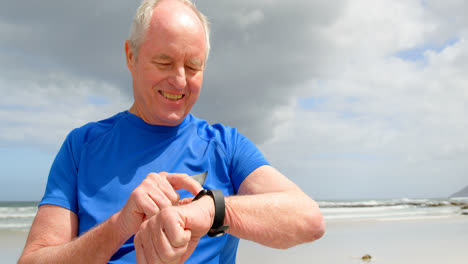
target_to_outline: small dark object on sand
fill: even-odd
[[[369,254],[367,254],[363,256],[362,255],[361,259],[366,262],[370,262],[372,258]]]

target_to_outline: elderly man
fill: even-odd
[[[222,125],[210,125],[188,113],[200,94],[205,65],[209,50],[209,32],[206,19],[188,0],[145,0],[138,10],[132,26],[130,37],[125,44],[127,64],[133,78],[134,103],[131,108],[110,118],[75,129],[67,137],[52,166],[46,190],[19,263],[164,263],[234,263],[239,238],[248,239],[273,248],[286,248],[320,238],[324,232],[323,220],[318,205],[278,171],[271,167],[253,143],[233,129]]]

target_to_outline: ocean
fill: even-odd
[[[464,198],[436,199],[413,199],[403,198],[399,199],[379,200],[342,201],[318,201],[320,207],[326,222],[353,221],[392,221],[415,220],[430,219],[447,218],[458,215],[468,215],[468,197]]]
[[[337,222],[344,221],[348,222],[375,221],[390,221],[413,220],[427,219],[448,218],[457,215],[462,215],[466,214],[468,219],[468,198],[434,199],[413,199],[404,198],[400,199],[378,200],[329,201],[318,201],[326,222]],[[0,202],[0,231],[14,230],[17,231],[28,231],[36,213],[39,202]]]
[[[39,202],[8,202],[0,201],[0,231],[7,231],[11,230],[16,231],[28,231],[31,225],[36,214]]]

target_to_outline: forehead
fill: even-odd
[[[163,1],[162,4],[156,6],[152,17],[144,40],[140,48],[144,49],[154,55],[158,53],[168,56],[174,56],[174,53],[182,53],[193,56],[204,56],[206,52],[206,42],[203,24],[193,10],[177,1]],[[173,6],[167,6],[167,3],[171,4]]]

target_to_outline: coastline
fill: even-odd
[[[237,256],[237,263],[255,264],[260,263],[321,263],[325,264],[348,263],[412,264],[416,263],[431,264],[441,263],[460,264],[468,263],[468,253],[465,248],[468,243],[468,198],[452,199],[403,199],[377,200],[343,201],[318,201],[326,222],[326,234],[318,241],[297,246],[287,250],[272,249],[249,241],[241,240]],[[24,247],[30,226],[37,211],[37,202],[0,202],[0,249],[1,263],[16,263]],[[370,255],[372,260],[365,262],[360,259],[366,255]]]
[[[344,263],[413,264],[417,263],[432,264],[448,263],[453,264],[463,264],[468,263],[468,252],[466,248],[468,241],[468,216],[460,215],[455,216],[427,219],[419,219],[392,221],[351,221],[327,222],[327,230],[325,235],[318,241],[297,246],[287,250],[272,249],[249,241],[241,240],[237,256],[237,263],[255,264],[260,263],[282,264],[287,263],[318,263],[327,264]],[[1,230],[0,235],[0,254],[3,264],[16,263],[23,249],[27,237],[28,231]],[[360,258],[367,254],[371,255],[373,259],[369,262],[364,262]]]

